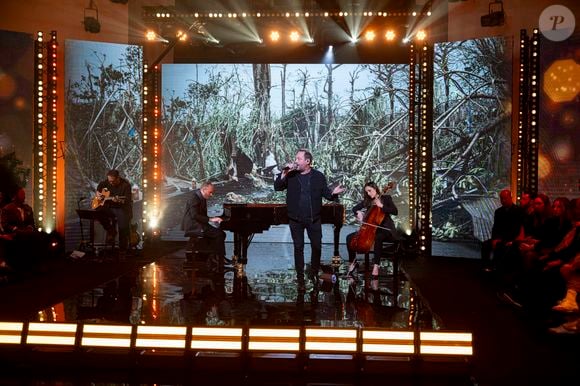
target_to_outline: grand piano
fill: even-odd
[[[221,222],[220,229],[232,231],[234,235],[234,255],[238,258],[238,262],[245,264],[247,263],[247,251],[254,234],[268,230],[271,225],[288,224],[287,208],[286,204],[264,204],[250,203],[246,204],[234,203],[224,203],[224,221]],[[331,204],[323,204],[321,212],[321,219],[323,224],[334,224],[334,256],[339,256],[339,245],[340,231],[345,219],[345,212],[344,205],[333,203]]]

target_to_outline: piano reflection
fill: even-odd
[[[224,203],[224,221],[221,222],[220,229],[232,231],[234,235],[234,254],[240,263],[247,264],[247,250],[254,234],[268,230],[271,225],[289,224],[286,204],[258,204],[254,203],[250,204]],[[345,219],[345,210],[343,205],[334,203],[332,204],[323,204],[321,212],[321,220],[322,224],[334,224],[334,256],[339,256],[339,243],[340,231]]]

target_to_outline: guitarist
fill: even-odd
[[[119,250],[124,251],[128,250],[129,242],[130,226],[132,215],[132,197],[131,184],[125,179],[120,176],[119,171],[114,169],[107,172],[107,179],[98,183],[96,197],[103,203],[95,209],[101,212],[103,216],[99,216],[99,221],[103,227],[107,232],[107,243],[114,244],[118,226],[119,240]]]

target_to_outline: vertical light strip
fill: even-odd
[[[153,119],[152,128],[152,142],[150,146],[151,152],[151,162],[149,166],[150,172],[149,176],[150,180],[149,188],[152,198],[149,202],[148,215],[149,227],[153,237],[159,234],[158,224],[160,216],[161,174],[161,140],[162,136],[161,117],[161,75],[160,66],[156,65],[152,70],[149,78],[150,80],[149,91],[152,102],[151,110]]]
[[[45,192],[45,219],[44,228],[48,232],[56,228],[57,183],[57,143],[58,145],[57,135],[58,130],[57,119],[57,35],[56,31],[51,31],[51,41],[47,45],[47,70],[46,68],[47,80],[46,111],[47,120],[46,123],[46,145]]]
[[[424,43],[420,48],[420,103],[419,112],[420,110],[418,135],[419,139],[419,171],[418,175],[419,187],[418,191],[419,213],[419,254],[423,256],[431,255],[432,224],[431,226],[432,174],[433,106],[433,50],[431,45]]]
[[[149,71],[147,63],[144,63],[143,70],[143,74],[142,78],[144,82],[143,89],[143,94],[142,98],[143,102],[142,128],[142,152],[143,156],[142,161],[143,179],[142,183],[143,189],[143,210],[142,215],[143,229],[147,229],[148,213],[148,205],[149,189],[148,185],[149,179],[149,158],[151,154],[149,146],[148,135],[149,137],[151,120],[150,81],[151,74]]]
[[[35,53],[34,58],[34,65],[35,69],[34,76],[34,97],[33,101],[34,105],[34,132],[33,159],[34,171],[33,175],[34,181],[34,200],[33,204],[38,229],[43,230],[45,217],[44,215],[46,187],[44,161],[44,150],[45,106],[45,83],[44,79],[46,63],[44,52],[44,32],[38,31],[36,37],[34,48]]]
[[[536,27],[532,32],[530,55],[530,74],[529,87],[530,91],[529,100],[529,127],[528,160],[529,164],[527,176],[529,181],[528,185],[531,193],[538,193],[538,167],[539,159],[538,155],[539,151],[539,123],[538,119],[539,115],[539,84],[540,58],[540,40],[539,31]]]
[[[409,66],[409,119],[408,142],[408,174],[409,214],[409,226],[412,232],[415,228],[417,211],[416,210],[416,187],[415,183],[416,165],[416,145],[415,137],[416,133],[415,122],[415,111],[416,105],[415,101],[416,95],[415,91],[416,83],[416,56],[415,45],[411,44],[409,52],[410,57]]]
[[[519,104],[518,113],[518,128],[517,149],[516,172],[516,183],[517,199],[519,200],[524,190],[527,190],[525,178],[525,168],[524,161],[527,153],[526,144],[526,140],[528,129],[527,113],[528,103],[527,104],[528,96],[528,38],[525,28],[520,31],[520,40],[519,87],[518,100]]]

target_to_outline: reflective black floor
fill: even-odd
[[[38,312],[38,319],[49,321],[115,322],[137,324],[216,326],[248,326],[259,325],[282,326],[311,325],[315,326],[408,328],[438,329],[441,323],[424,305],[401,269],[397,275],[393,276],[393,261],[385,259],[381,263],[379,280],[372,280],[364,262],[364,256],[359,256],[359,268],[352,277],[347,277],[348,261],[332,258],[331,245],[324,245],[322,267],[318,284],[308,279],[305,292],[298,292],[291,253],[292,243],[256,243],[251,245],[248,265],[234,264],[225,266],[223,273],[203,256],[187,260],[184,249],[163,256],[135,271],[107,282],[87,292],[79,294]]]

